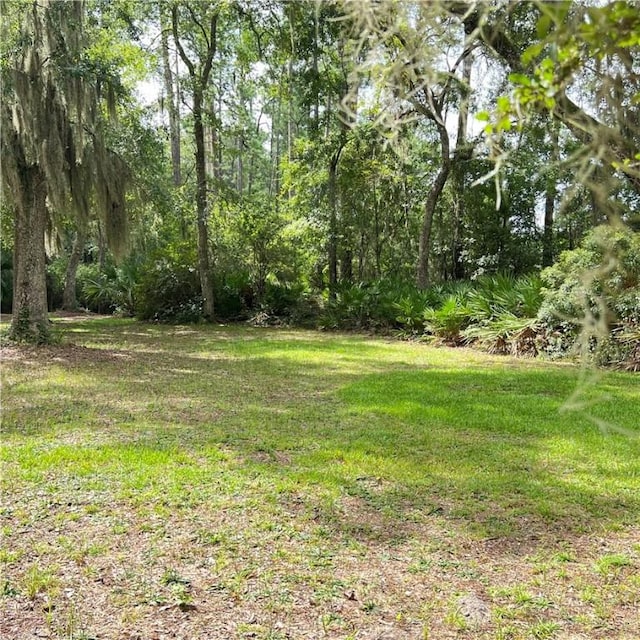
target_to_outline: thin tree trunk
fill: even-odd
[[[205,147],[204,128],[202,120],[202,104],[203,100],[202,91],[195,91],[193,105],[194,127],[194,135],[196,146],[196,176],[197,182],[196,197],[198,240],[198,252],[199,272],[205,317],[209,322],[214,320],[214,306],[213,285],[210,266],[209,251],[208,216],[207,182],[205,156]]]
[[[376,182],[374,180],[373,187],[374,213],[374,242],[375,264],[375,278],[381,278],[381,259],[382,245],[380,237],[379,202],[376,186]]]
[[[161,12],[161,45],[163,65],[165,90],[167,98],[169,121],[173,184],[176,188],[182,184],[181,173],[181,147],[180,130],[179,103],[176,99],[176,93],[174,90],[174,80],[170,62],[167,31],[162,18],[162,9]]]
[[[217,103],[217,107],[216,114],[217,112],[216,126],[213,131],[216,136],[216,144],[215,153],[217,160],[217,179],[222,181],[223,173],[223,146],[221,142],[221,135],[216,127],[223,122],[223,95],[222,90],[219,90],[216,95]],[[223,87],[223,73],[222,66],[220,66],[218,77],[218,87]]]
[[[554,243],[553,228],[555,213],[555,203],[557,194],[556,175],[556,168],[559,158],[558,127],[556,121],[550,121],[551,143],[550,164],[547,175],[545,193],[544,229],[543,234],[543,244],[542,267],[550,266],[553,262],[554,254]]]
[[[472,151],[467,142],[467,134],[469,110],[469,96],[471,89],[470,85],[473,62],[473,56],[469,53],[463,62],[462,82],[468,93],[461,98],[458,116],[458,126],[455,151],[454,155],[455,161],[453,176],[455,182],[453,214],[454,214],[451,253],[451,275],[453,280],[460,279],[465,275],[461,259],[463,246],[461,238],[462,234],[462,227],[465,215],[465,189],[466,163],[471,159]]]
[[[364,281],[365,264],[366,248],[366,236],[364,230],[361,229],[360,233],[360,237],[358,257],[358,278],[360,282]]]
[[[429,255],[434,213],[440,196],[446,183],[450,170],[451,165],[448,132],[440,117],[435,123],[438,129],[441,145],[441,166],[436,178],[430,190],[425,204],[423,220],[419,240],[419,252],[417,268],[417,285],[419,289],[424,290],[429,286]]]
[[[47,219],[46,199],[47,193],[45,175],[37,166],[24,167],[21,173],[24,201],[22,206],[16,208],[14,234],[14,291],[10,339],[38,343],[47,342],[50,335],[47,305],[45,234]]]
[[[210,28],[207,41],[207,48],[199,67],[189,58],[180,41],[178,30],[178,4],[173,4],[172,9],[172,28],[174,40],[181,58],[188,69],[192,84],[193,98],[193,111],[196,175],[196,204],[198,239],[198,263],[201,291],[203,299],[203,312],[206,320],[214,321],[214,296],[209,254],[209,244],[208,221],[209,210],[207,184],[205,137],[203,118],[204,93],[208,83],[217,46],[217,27],[218,13],[214,13],[210,19]]]
[[[329,274],[329,294],[331,298],[335,298],[338,279],[338,266],[337,262],[338,246],[338,217],[337,186],[337,169],[342,146],[332,157],[329,166],[328,186],[329,214],[328,262]]]
[[[314,15],[314,33],[312,57],[313,81],[314,101],[312,107],[312,136],[317,135],[319,128],[319,112],[320,102],[319,85],[320,81],[319,72],[319,14],[319,5],[317,5],[317,10]]]
[[[293,69],[293,61],[296,55],[295,36],[293,21],[290,16],[289,23],[290,47],[290,56],[287,65],[287,86],[288,90],[287,111],[287,159],[289,163],[292,161],[293,153]]]
[[[74,241],[72,250],[66,272],[65,281],[65,285],[63,293],[62,309],[71,311],[76,310],[78,306],[76,296],[76,284],[77,270],[83,254],[86,238],[86,231],[83,225],[79,222]]]
[[[269,185],[269,197],[279,196],[279,157],[280,149],[279,145],[280,137],[281,111],[282,99],[280,92],[275,113],[272,117],[273,120],[270,133],[270,159],[271,163]]]

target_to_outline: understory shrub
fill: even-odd
[[[61,307],[62,302],[65,278],[68,259],[65,257],[58,257],[49,262],[46,267],[47,304],[49,312]]]
[[[327,301],[320,319],[320,327],[327,329],[364,330],[387,332],[392,329],[402,328],[415,329],[418,324],[414,316],[420,305],[420,294],[413,286],[390,280],[380,280],[369,283],[345,284],[339,285],[334,296]],[[408,318],[402,313],[408,309],[410,314]]]
[[[425,310],[431,308],[439,307],[446,296],[446,290],[441,286],[430,287],[425,291],[421,291],[414,287],[405,287],[405,291],[398,298],[393,304],[396,314],[396,321],[400,326],[397,334],[402,337],[414,337],[424,333],[426,328]]]
[[[542,272],[543,288],[543,301],[538,317],[551,335],[559,333],[564,339],[548,345],[547,350],[551,355],[564,354],[576,345],[581,348],[582,353],[590,355],[597,364],[612,364],[634,368],[638,357],[638,327],[640,323],[640,234],[627,228],[607,225],[593,229],[585,238],[580,248],[563,252],[556,263]]]
[[[450,344],[459,344],[462,340],[461,332],[467,327],[470,321],[470,310],[465,301],[464,294],[451,294],[444,299],[441,305],[436,308],[430,307],[426,308],[424,312],[425,326],[426,331],[432,334]]]
[[[167,323],[189,323],[201,321],[203,314],[203,303],[196,266],[197,260],[194,250],[185,246],[159,251],[142,266],[139,280],[135,289],[136,303],[136,315],[139,319]]]
[[[216,316],[222,320],[229,321],[246,319],[254,302],[255,294],[251,282],[250,273],[243,271],[238,271],[229,273],[225,272],[216,275],[214,279],[214,304]]]
[[[541,335],[537,316],[542,300],[542,281],[538,275],[525,275],[517,278],[509,274],[500,274],[480,277],[466,296],[470,319],[469,325],[463,332],[466,343],[474,343],[492,353],[535,356],[538,352]]]
[[[78,269],[76,282],[77,298],[80,305],[96,313],[113,313],[128,316],[135,316],[136,306],[136,299],[135,292],[139,276],[139,264],[135,257],[131,257],[118,267],[110,263],[101,270],[98,264],[80,265]]]

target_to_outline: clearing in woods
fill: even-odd
[[[127,320],[65,318],[62,343],[42,349],[3,347],[2,522],[0,637],[4,638],[143,639],[447,639],[637,639],[640,626],[640,395],[637,375],[608,372],[580,389],[586,413],[560,410],[576,389],[580,371],[576,365],[518,361],[463,349],[455,350],[355,336],[280,329],[150,326]],[[602,430],[594,421],[624,430]]]

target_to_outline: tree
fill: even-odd
[[[164,86],[169,123],[173,183],[174,187],[178,187],[182,184],[181,163],[180,94],[177,76],[173,71],[170,58],[168,33],[172,28],[166,24],[165,5],[161,3],[159,10],[161,52]]]
[[[640,196],[640,129],[637,125],[640,106],[640,83],[638,71],[638,54],[640,50],[640,15],[636,2],[617,0],[599,5],[572,1],[548,2],[544,0],[498,5],[483,0],[472,5],[455,1],[444,2],[447,9],[463,21],[470,41],[476,41],[507,65],[514,90],[511,96],[498,101],[495,121],[486,127],[498,145],[500,134],[514,126],[522,126],[537,114],[547,113],[571,132],[580,145],[570,160],[577,178],[592,191],[595,205],[607,215],[615,214],[616,208],[608,197],[616,188],[616,177],[625,181],[636,194]],[[536,25],[535,33],[522,37],[523,12],[528,13],[525,22]]]
[[[462,97],[469,93],[470,65],[464,61],[471,55],[471,49],[465,45],[461,21],[447,12],[441,3],[365,3],[364,10],[345,0],[345,4],[353,21],[360,49],[371,47],[369,58],[362,70],[372,69],[376,76],[374,82],[393,99],[386,108],[388,125],[396,136],[407,119],[426,118],[435,129],[440,149],[438,166],[426,197],[418,244],[419,248],[416,266],[416,281],[419,288],[424,289],[429,285],[429,263],[434,216],[452,169],[452,152],[447,121],[448,110],[461,102],[459,124],[466,125],[468,107]],[[462,148],[467,140],[462,132],[458,140]],[[456,74],[462,65],[462,79]],[[458,50],[452,60],[450,52]],[[380,64],[380,56],[384,56],[384,62]]]
[[[122,160],[105,145],[103,103],[113,115],[120,82],[113,69],[89,49],[85,22],[86,6],[84,2],[55,2],[40,0],[32,3],[4,4],[8,19],[3,26],[1,141],[3,194],[11,205],[14,218],[14,284],[13,317],[10,334],[16,340],[46,342],[49,338],[45,267],[45,235],[55,214],[71,211],[81,220],[87,220],[94,202],[103,217],[109,241],[115,250],[123,250],[125,243],[126,219],[124,195],[127,171]]]
[[[209,232],[209,214],[210,210],[207,183],[205,133],[204,119],[205,93],[209,84],[213,62],[217,47],[217,31],[220,8],[216,3],[212,6],[189,2],[179,3],[172,4],[172,29],[174,41],[181,59],[187,68],[190,82],[189,87],[192,99],[192,110],[194,131],[196,180],[196,207],[198,238],[198,264],[205,318],[211,322],[214,318],[214,296],[211,270]],[[189,43],[189,49],[196,58],[192,59],[183,45],[185,38]],[[190,30],[181,29],[181,24],[185,18]]]

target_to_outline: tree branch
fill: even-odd
[[[208,33],[207,33],[202,24],[197,18],[193,9],[190,4],[186,4],[187,10],[188,10],[192,20],[196,25],[202,33],[205,41],[207,45],[207,50],[211,49],[211,44]]]
[[[203,66],[201,77],[203,88],[207,84],[211,70],[214,56],[217,49],[217,27],[218,13],[217,11],[211,16],[210,31],[210,36],[208,40],[208,45],[205,62]]]
[[[189,71],[189,75],[195,80],[196,74],[195,67],[192,61],[188,57],[181,44],[178,32],[178,7],[176,3],[172,7],[172,28],[174,40],[180,56]]]
[[[553,115],[566,126],[581,143],[588,146],[596,143],[606,146],[608,152],[604,158],[610,163],[620,163],[619,170],[625,175],[636,192],[640,194],[640,174],[637,169],[621,164],[626,160],[633,159],[637,151],[632,140],[626,140],[618,130],[607,125],[590,115],[568,97],[565,90],[559,90],[556,94]],[[513,72],[524,73],[529,71],[522,62],[520,51],[511,40],[509,35],[501,25],[486,21],[487,13],[481,11],[481,7],[489,7],[484,1],[470,7],[469,3],[458,0],[453,0],[445,3],[447,10],[461,19],[465,27],[465,32],[469,38],[475,37],[492,50]]]

